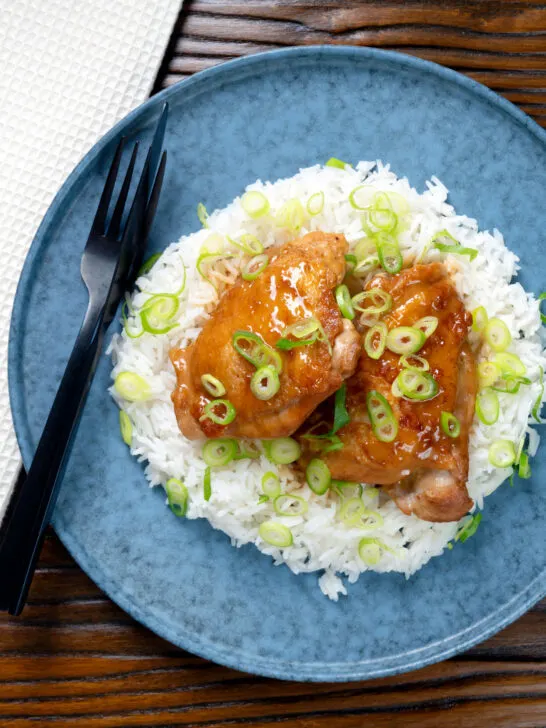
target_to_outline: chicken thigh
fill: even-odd
[[[177,375],[177,384],[173,397],[178,424],[183,434],[190,439],[221,436],[259,438],[271,438],[291,435],[315,407],[339,388],[345,379],[354,372],[361,347],[360,338],[352,323],[342,318],[334,294],[335,287],[342,282],[345,272],[345,256],[348,246],[343,235],[314,232],[287,244],[265,251],[269,257],[269,264],[254,281],[239,280],[224,293],[211,317],[205,324],[195,342],[185,349],[174,349],[169,353]],[[281,367],[279,391],[267,401],[257,398],[251,390],[250,381],[257,368],[234,347],[234,336],[238,332],[258,336],[257,340],[275,351],[277,360]],[[224,426],[206,417],[205,408],[214,398],[203,385],[202,375],[210,375],[221,382],[226,392],[220,396],[235,407],[235,418]],[[319,322],[322,332],[315,342],[285,350],[275,347],[286,328],[296,323],[310,320]]]
[[[351,421],[337,433],[344,448],[322,455],[334,479],[381,485],[403,512],[430,521],[455,521],[462,517],[473,505],[466,488],[468,473],[468,438],[473,417],[477,384],[475,359],[466,339],[472,319],[460,300],[444,266],[440,262],[412,267],[394,276],[376,275],[366,286],[379,288],[390,293],[393,300],[392,308],[383,319],[389,328],[411,326],[424,316],[434,316],[438,321],[437,327],[418,353],[429,363],[430,372],[440,387],[435,398],[424,401],[409,401],[392,393],[391,386],[401,370],[400,356],[387,349],[377,361],[362,353],[355,375],[347,383],[347,408]],[[381,441],[375,436],[371,426],[366,401],[367,393],[374,390],[386,398],[398,423],[398,435],[390,442]],[[440,424],[441,412],[453,413],[461,423],[458,437],[447,436]],[[320,456],[320,440],[300,439],[305,451],[301,461],[304,465],[313,456]],[[332,416],[324,410],[332,404],[327,402],[309,421],[309,425]]]

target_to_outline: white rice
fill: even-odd
[[[518,257],[505,246],[501,232],[478,231],[477,221],[456,213],[447,202],[447,188],[434,176],[422,195],[380,162],[360,162],[354,170],[317,166],[301,170],[296,176],[273,183],[257,181],[246,189],[263,191],[271,205],[271,216],[256,221],[249,219],[238,200],[209,216],[209,230],[202,229],[170,245],[148,275],[141,276],[129,304],[137,310],[155,292],[177,291],[186,265],[187,277],[175,328],[160,337],[147,334],[135,339],[115,334],[110,347],[114,364],[113,379],[122,371],[136,372],[151,384],[152,399],[134,404],[121,399],[112,387],[112,396],[133,422],[132,454],[146,464],[145,472],[151,486],[164,485],[170,477],[182,478],[190,495],[187,518],[207,518],[211,525],[229,535],[235,547],[251,542],[278,564],[284,563],[295,573],[320,571],[319,587],[331,600],[347,593],[341,575],[353,584],[364,570],[400,572],[409,577],[434,556],[440,555],[461,526],[456,523],[429,523],[403,514],[391,500],[376,501],[372,508],[383,516],[383,526],[372,531],[345,527],[338,519],[338,496],[317,496],[297,478],[290,466],[275,466],[263,456],[256,460],[239,460],[212,472],[212,498],[204,501],[203,480],[206,465],[201,457],[202,443],[185,440],[178,428],[171,400],[176,378],[168,357],[169,349],[193,342],[218,299],[214,288],[198,275],[195,264],[201,247],[213,231],[235,238],[246,232],[257,236],[265,247],[290,239],[290,234],[274,225],[271,217],[289,199],[298,198],[305,208],[309,196],[323,190],[326,199],[322,213],[306,220],[300,234],[315,230],[343,233],[351,246],[363,236],[359,213],[348,202],[350,191],[364,182],[378,189],[402,193],[411,207],[411,225],[399,238],[404,257],[413,257],[424,250],[434,233],[446,228],[461,244],[480,251],[473,263],[465,256],[444,256],[433,250],[424,255],[425,262],[445,257],[453,267],[455,284],[468,310],[484,305],[490,317],[499,316],[507,325],[514,339],[509,350],[520,357],[533,384],[520,387],[518,395],[500,394],[500,415],[495,426],[484,426],[475,418],[470,441],[470,469],[468,489],[478,508],[483,509],[485,500],[511,473],[511,469],[496,469],[488,462],[488,446],[498,438],[508,438],[517,445],[528,432],[531,452],[536,452],[539,437],[529,426],[530,411],[540,392],[540,367],[546,369],[546,355],[541,340],[541,323],[537,299],[511,280],[518,270]],[[308,501],[309,509],[303,517],[278,517],[270,502],[259,504],[262,474],[272,470],[278,472],[284,492],[296,491]],[[282,550],[264,543],[258,535],[259,524],[270,519],[286,524],[293,532],[293,545]],[[389,547],[375,566],[366,566],[358,555],[358,544],[363,536],[375,537]],[[230,263],[232,279],[240,259]]]

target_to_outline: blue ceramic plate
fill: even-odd
[[[202,73],[154,97],[122,121],[91,150],[64,185],[42,223],[27,260],[15,301],[9,359],[13,416],[25,464],[29,464],[86,305],[86,294],[79,273],[80,256],[118,135],[148,137],[165,99],[171,108],[166,144],[170,156],[166,181],[150,245],[156,251],[196,228],[195,204],[203,200],[209,209],[224,206],[256,178],[276,179],[333,156],[348,160],[382,158],[419,188],[434,173],[451,189],[451,202],[486,228],[498,227],[521,259],[523,286],[536,292],[544,289],[543,202],[546,189],[546,134],[521,112],[480,85],[444,68],[402,55],[365,49],[319,48],[285,50],[238,60]],[[544,525],[546,518],[546,461],[535,462],[532,479],[512,489],[504,485],[487,500],[483,522],[476,536],[443,557],[434,559],[408,582],[400,575],[365,574],[336,605],[323,596],[316,585],[317,575],[295,576],[286,568],[276,567],[253,547],[233,549],[227,537],[201,521],[181,522],[166,509],[162,491],[148,489],[141,469],[119,437],[117,409],[108,395],[110,361],[104,356],[94,382],[52,522],[75,559],[108,595],[138,620],[173,643],[208,658],[243,670],[286,679],[345,681],[411,670],[463,651],[515,619],[545,594]]]

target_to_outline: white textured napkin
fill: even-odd
[[[59,187],[75,165],[101,135],[149,95],[181,4],[181,0],[0,0],[0,260],[0,360],[4,363],[0,370],[0,518],[21,462],[12,426],[7,386],[7,352],[10,315],[18,278],[28,249],[39,224]]]

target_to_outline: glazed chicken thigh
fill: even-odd
[[[185,349],[173,349],[170,354],[177,376],[177,384],[173,397],[178,425],[187,438],[222,437],[274,438],[292,434],[318,405],[340,387],[344,380],[354,372],[361,347],[360,338],[352,323],[342,318],[333,291],[344,278],[347,243],[343,235],[314,232],[284,245],[266,250],[270,263],[254,281],[239,280],[222,295],[217,307],[195,341]],[[268,400],[258,399],[251,390],[250,381],[257,368],[235,349],[233,336],[238,332],[250,333],[276,351],[282,366],[279,391]],[[235,407],[236,416],[229,424],[221,425],[204,416],[205,407],[214,398],[202,384],[202,375],[210,375],[220,381],[227,391],[220,396]],[[274,348],[287,327],[313,318],[321,324],[324,336],[311,345],[298,346],[286,351]]]
[[[392,295],[392,309],[383,319],[389,328],[411,326],[425,316],[435,316],[439,323],[418,354],[429,362],[431,374],[439,385],[438,395],[426,401],[409,401],[392,393],[391,386],[401,370],[400,356],[387,349],[377,361],[362,353],[355,375],[347,382],[347,408],[351,421],[337,433],[344,448],[322,455],[334,479],[381,485],[403,512],[430,521],[455,521],[462,517],[473,505],[466,488],[468,473],[468,437],[473,417],[477,383],[474,357],[467,342],[467,335],[472,319],[460,300],[444,266],[439,263],[417,265],[393,276],[376,275],[365,288],[378,287]],[[370,423],[366,400],[367,394],[374,390],[386,398],[398,423],[398,435],[390,442],[381,441],[375,436]],[[441,412],[453,413],[461,423],[458,437],[449,437],[440,426]],[[300,438],[305,451],[301,461],[304,466],[312,456],[319,456],[319,441]],[[329,403],[319,409],[307,424],[312,424],[332,416],[327,409]]]

